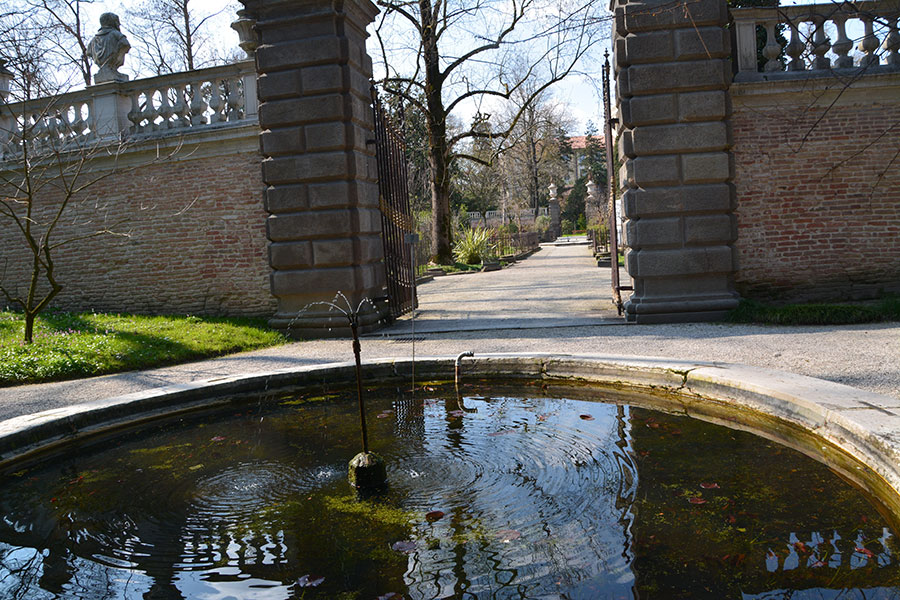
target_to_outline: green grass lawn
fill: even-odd
[[[728,320],[732,322],[786,325],[836,325],[893,321],[900,321],[900,296],[888,295],[874,303],[860,304],[796,304],[781,306],[770,306],[757,301],[744,299],[729,315]]]
[[[289,341],[283,335],[268,328],[264,319],[230,318],[209,318],[190,316],[148,316],[117,314],[83,314],[54,312],[39,316],[35,324],[34,344],[23,344],[24,321],[20,314],[0,311],[0,386],[61,380],[160,366],[277,345]]]

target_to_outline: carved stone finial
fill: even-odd
[[[88,51],[92,60],[99,68],[94,79],[95,83],[114,81],[120,82],[128,80],[128,76],[117,71],[124,63],[124,58],[131,47],[125,35],[121,33],[119,17],[113,13],[105,13],[100,16],[100,28],[88,45]]]
[[[248,59],[254,58],[255,52],[259,44],[254,28],[256,21],[249,16],[249,12],[245,10],[239,10],[237,14],[239,18],[231,24],[231,28],[238,32],[239,38],[239,45],[245,52]]]

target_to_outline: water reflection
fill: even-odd
[[[550,398],[528,399],[494,392],[466,393],[463,412],[453,390],[421,399],[399,390],[371,408],[372,449],[388,458],[390,487],[384,495],[359,502],[346,483],[345,464],[356,451],[355,406],[333,395],[283,400],[275,410],[261,404],[214,420],[200,417],[177,426],[120,439],[103,453],[72,455],[42,469],[4,474],[0,511],[0,598],[377,598],[394,593],[403,598],[574,598],[695,597],[798,598],[864,597],[889,598],[900,592],[894,536],[860,495],[816,462],[747,434],[626,406]],[[791,490],[806,489],[810,501],[798,503]]]

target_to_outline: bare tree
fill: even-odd
[[[144,68],[157,75],[208,66],[216,61],[217,53],[211,42],[210,29],[213,20],[221,14],[237,12],[234,4],[225,4],[216,12],[204,12],[197,8],[198,2],[190,0],[146,0],[127,11],[130,26],[129,33],[134,39],[134,45],[138,52],[138,59]]]
[[[415,106],[425,115],[428,134],[432,205],[432,261],[443,264],[452,262],[452,232],[450,207],[451,165],[461,158],[483,162],[480,158],[457,149],[460,142],[491,136],[506,137],[522,114],[514,115],[505,131],[486,133],[470,126],[455,134],[448,133],[447,117],[465,110],[507,100],[528,81],[538,82],[522,103],[523,110],[535,97],[570,73],[599,38],[598,14],[600,3],[554,2],[542,0],[431,0],[381,0],[377,3],[384,9],[376,30],[385,70],[382,84],[388,92]],[[516,60],[528,64],[526,69],[509,68]],[[409,66],[402,72],[398,66]]]
[[[37,25],[42,27],[49,45],[50,53],[56,57],[55,63],[74,68],[84,82],[85,87],[92,84],[91,64],[87,47],[92,34],[86,29],[84,5],[93,4],[94,0],[28,0],[28,4],[32,9],[32,13],[38,16]]]
[[[507,178],[519,182],[522,194],[531,208],[537,208],[546,197],[547,187],[552,180],[562,181],[565,177],[567,169],[565,151],[560,145],[565,133],[574,127],[574,122],[562,107],[553,102],[548,91],[532,96],[533,82],[525,82],[511,98],[508,120],[518,119],[510,132],[503,158]]]
[[[98,236],[110,235],[127,237],[127,233],[117,231],[122,222],[108,223],[100,199],[90,197],[90,188],[113,175],[138,168],[140,164],[121,169],[118,159],[127,146],[122,139],[98,140],[92,135],[83,135],[88,115],[68,113],[80,109],[58,103],[58,93],[51,93],[46,80],[39,75],[43,69],[41,49],[25,44],[5,45],[5,49],[18,51],[11,62],[16,102],[7,102],[6,94],[0,95],[0,221],[4,230],[22,242],[18,251],[0,257],[0,296],[7,302],[21,308],[25,319],[24,342],[32,343],[35,319],[64,288],[57,274],[55,259],[62,248]],[[28,273],[25,282],[10,274],[10,261],[22,267],[11,271]],[[156,157],[154,162],[168,157]]]

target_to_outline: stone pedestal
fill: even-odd
[[[123,132],[128,131],[131,124],[127,116],[131,108],[131,101],[129,97],[121,92],[119,82],[107,82],[94,85],[88,88],[92,95],[92,106],[93,130],[100,138],[118,138]]]
[[[701,0],[676,6],[664,0],[614,0],[615,24],[614,39],[621,132],[618,151],[625,160],[619,176],[624,193],[626,267],[634,282],[634,294],[625,305],[627,320],[641,323],[715,320],[737,305],[738,299],[731,282],[735,266],[733,243],[736,238],[735,203],[729,122],[730,107],[727,91],[731,78],[727,7],[724,0]]]
[[[297,337],[345,336],[348,332],[346,318],[319,302],[334,302],[345,307],[344,295],[353,309],[361,305],[360,330],[375,329],[384,314],[367,302],[383,295],[384,273],[378,194],[370,88],[371,60],[365,51],[366,29],[378,12],[370,0],[347,0],[343,2],[321,2],[314,0],[242,0],[248,17],[255,19],[260,42],[256,52],[263,173],[268,230],[272,293],[278,300],[278,311],[269,323]]]

